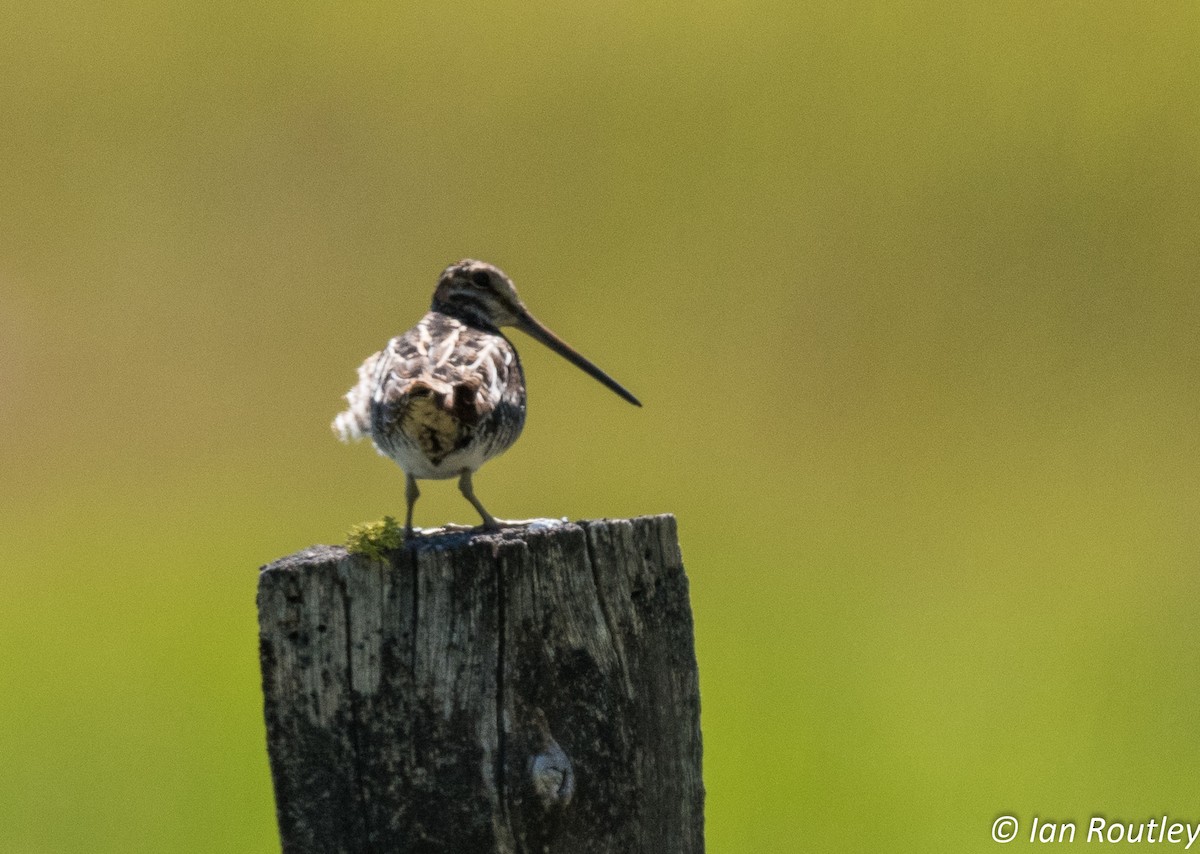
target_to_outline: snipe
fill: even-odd
[[[406,533],[411,535],[414,505],[419,495],[417,480],[459,478],[459,490],[480,514],[487,529],[501,526],[474,494],[471,475],[487,461],[505,451],[519,438],[526,416],[526,391],[523,370],[516,350],[499,329],[514,326],[561,355],[632,404],[642,405],[633,395],[535,319],[521,301],[511,280],[497,267],[477,260],[464,260],[445,268],[438,281],[430,310],[411,330],[390,340],[384,349],[368,358],[358,369],[359,382],[345,395],[350,406],[336,417],[332,427],[344,442],[369,436],[379,452],[395,461],[406,474]]]

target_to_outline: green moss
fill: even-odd
[[[404,543],[404,530],[392,516],[385,516],[382,520],[354,525],[348,532],[345,546],[349,552],[366,555],[373,558],[381,558],[386,551],[398,548]]]

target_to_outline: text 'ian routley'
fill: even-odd
[[[1089,843],[1154,843],[1183,845],[1185,851],[1190,849],[1200,836],[1200,823],[1172,821],[1167,815],[1138,822],[1106,818],[1102,816],[1092,816],[1085,830],[1081,832],[1077,822],[1046,820],[1036,816],[1031,819],[1027,838],[1030,843],[1051,843],[1083,841]],[[1011,842],[1022,836],[1019,820],[1010,814],[998,817],[992,827],[992,840],[1002,843]]]

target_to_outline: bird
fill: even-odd
[[[413,510],[420,493],[416,481],[458,478],[459,491],[482,517],[484,530],[517,523],[495,519],[475,495],[471,476],[485,463],[506,451],[520,437],[526,418],[526,384],[517,350],[500,329],[514,327],[556,352],[633,405],[643,405],[631,393],[538,321],[523,304],[511,279],[495,265],[467,258],[447,267],[439,276],[428,313],[409,331],[390,339],[383,349],[367,358],[358,369],[358,382],[346,393],[347,409],[336,416],[331,427],[344,443],[369,437],[380,454],[396,462],[406,475],[406,538],[413,536]]]

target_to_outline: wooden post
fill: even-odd
[[[261,657],[269,751],[283,851],[292,852],[438,852],[478,854],[697,854],[704,849],[698,681],[688,589],[672,515],[482,533],[421,536],[381,561],[320,545],[264,567],[258,591]]]

